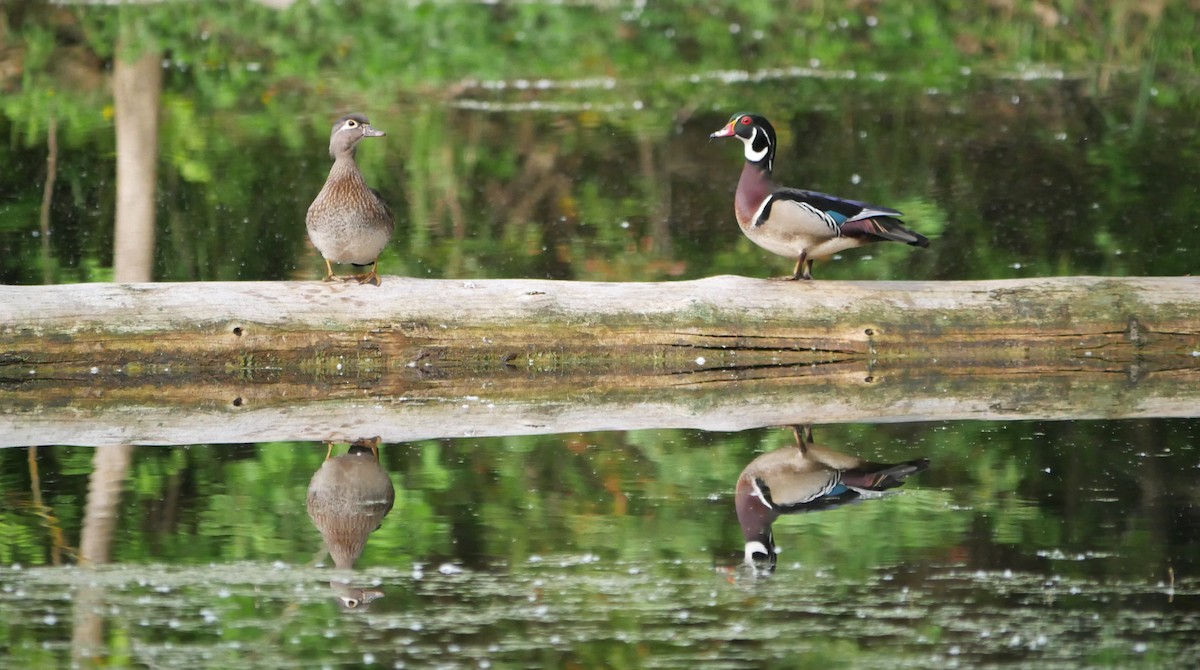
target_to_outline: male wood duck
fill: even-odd
[[[776,132],[765,117],[748,113],[736,113],[722,129],[711,134],[710,138],[736,137],[744,143],[745,163],[736,189],[735,212],[739,225],[746,236],[761,247],[776,254],[797,259],[793,274],[779,279],[812,280],[811,268],[814,260],[866,244],[886,240],[902,242],[913,246],[928,247],[927,238],[904,227],[896,217],[902,216],[899,211],[817,192],[783,187],[773,182],[772,173],[776,147]]]
[[[329,444],[326,460],[311,479],[307,492],[306,505],[309,516],[321,534],[337,569],[351,569],[361,554],[370,533],[378,529],[394,505],[395,493],[392,481],[380,465],[378,451],[379,437],[354,441],[346,454],[330,459],[333,444]]]
[[[797,444],[760,455],[747,465],[738,478],[735,493],[735,507],[745,542],[745,562],[751,565],[766,561],[770,570],[774,570],[778,549],[773,540],[772,524],[782,514],[827,510],[864,498],[881,497],[883,491],[902,485],[907,477],[927,469],[929,461],[923,458],[895,464],[874,463],[812,444],[811,426],[793,427]]]
[[[394,224],[392,213],[378,192],[368,187],[354,159],[357,145],[364,138],[385,136],[384,132],[371,126],[366,116],[359,114],[349,114],[338,119],[332,126],[329,149],[334,162],[324,185],[307,212],[306,227],[310,239],[326,260],[327,268],[326,282],[337,278],[330,263],[349,263],[360,267],[371,266],[370,272],[342,277],[343,281],[356,280],[360,283],[381,284],[377,269],[377,259],[392,235]]]

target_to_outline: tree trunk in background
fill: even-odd
[[[117,173],[117,196],[113,269],[115,282],[149,282],[152,276],[156,215],[157,145],[162,74],[160,53],[148,51],[131,62],[119,56],[114,63],[113,85],[116,131]],[[95,449],[79,549],[80,564],[97,565],[110,562],[112,541],[119,516],[120,499],[134,449],[131,445],[114,445]],[[76,666],[98,662],[103,649],[105,595],[103,587],[87,586],[76,591],[73,612],[72,654]],[[119,43],[117,53],[125,51]]]
[[[147,282],[152,278],[156,210],[155,203],[156,186],[157,142],[162,73],[160,53],[151,50],[131,62],[119,56],[114,63],[113,88],[115,110],[117,167],[117,196],[114,253],[114,281],[119,282]]]

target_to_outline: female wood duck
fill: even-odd
[[[894,464],[874,463],[812,444],[811,426],[793,427],[797,444],[759,455],[741,472],[735,490],[735,506],[745,542],[745,562],[751,564],[766,561],[774,570],[778,549],[773,540],[772,523],[782,514],[827,510],[864,498],[879,497],[882,491],[902,485],[907,477],[926,469],[930,462],[925,458]]]
[[[380,465],[378,453],[379,437],[354,441],[346,454],[331,459],[332,447],[330,443],[325,462],[312,477],[307,491],[306,506],[309,516],[321,534],[337,569],[351,569],[361,554],[370,533],[378,529],[394,504],[395,492],[391,479]]]
[[[341,610],[345,611],[354,610],[366,611],[369,607],[370,603],[386,595],[381,589],[370,587],[357,587],[342,581],[332,580],[329,584],[334,600]]]
[[[385,136],[384,132],[374,128],[363,114],[349,114],[338,119],[332,126],[329,149],[334,162],[324,185],[307,212],[306,225],[309,238],[327,261],[327,282],[336,278],[330,263],[349,263],[359,267],[371,266],[371,272],[339,278],[344,281],[356,280],[360,283],[381,284],[377,269],[377,259],[392,235],[394,224],[392,213],[378,192],[368,187],[354,159],[357,144],[364,138]]]
[[[735,214],[742,231],[752,241],[773,253],[797,259],[793,274],[779,279],[812,279],[811,268],[814,260],[869,243],[887,240],[902,242],[913,246],[928,247],[927,238],[904,227],[897,218],[902,214],[895,210],[812,191],[781,187],[772,180],[772,171],[776,148],[776,134],[772,125],[762,116],[746,113],[733,114],[725,127],[711,134],[709,138],[736,137],[743,142],[746,161],[738,183],[735,198]]]

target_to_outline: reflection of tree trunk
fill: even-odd
[[[160,54],[150,50],[131,62],[119,56],[114,63],[113,84],[116,130],[117,172],[117,196],[113,269],[115,282],[144,282],[151,281],[155,235],[157,143],[162,72]],[[112,541],[118,518],[120,497],[133,452],[132,445],[96,447],[79,549],[80,564],[98,565],[110,562]],[[104,591],[102,587],[84,587],[77,592],[73,607],[72,655],[76,666],[89,664],[104,650]],[[118,55],[125,50],[118,44]]]
[[[118,517],[118,507],[125,478],[130,464],[133,447],[129,445],[96,447],[93,459],[93,470],[91,475],[79,551],[80,564],[95,565],[110,562],[112,540]],[[76,666],[93,657],[103,648],[103,614],[104,593],[101,587],[85,587],[77,591],[73,606],[72,651]]]
[[[639,165],[641,171],[647,212],[651,218],[650,223],[650,236],[654,246],[653,251],[668,259],[673,255],[671,230],[669,225],[671,212],[670,180],[660,178],[655,159],[652,140],[644,137],[639,139],[638,145]]]
[[[142,282],[151,280],[154,247],[157,144],[161,87],[161,55],[155,52],[146,52],[132,62],[117,57],[114,65],[113,88],[115,110],[117,165],[117,194],[114,260],[114,279],[118,282]]]
[[[57,118],[52,115],[49,120],[48,135],[47,174],[44,186],[39,223],[41,248],[42,274],[42,284],[52,284],[53,274],[51,265],[50,232],[50,209],[52,202],[52,197],[57,175],[56,167],[57,161]]]
[[[84,563],[99,564],[107,563],[110,559],[112,535],[118,516],[117,510],[126,473],[130,463],[133,447],[129,445],[96,448],[93,459],[93,471],[90,478],[87,502],[79,549],[80,561]]]

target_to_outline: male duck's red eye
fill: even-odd
[[[741,116],[741,123],[744,125],[748,125],[752,123],[752,122],[751,118],[747,116],[743,116],[742,118]]]

